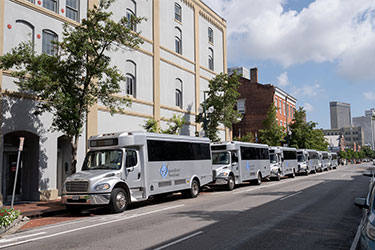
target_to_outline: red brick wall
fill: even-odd
[[[264,85],[257,83],[251,83],[250,80],[244,78],[240,78],[241,84],[239,88],[240,98],[238,99],[246,99],[245,104],[246,112],[241,122],[233,125],[233,136],[239,136],[239,131],[241,131],[241,136],[243,136],[249,132],[255,134],[258,130],[262,128],[262,121],[266,118],[268,109],[269,109],[270,105],[273,105],[273,97],[275,91],[273,86],[269,84]]]

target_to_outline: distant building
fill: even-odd
[[[336,141],[335,143],[334,138],[338,138],[335,136],[341,136],[344,138],[343,141],[346,147],[354,148],[355,144],[357,146],[361,146],[361,148],[364,144],[364,135],[362,127],[344,127],[346,128],[334,129],[327,129],[323,130],[323,132],[328,143],[332,143],[332,145],[328,145],[334,147],[336,146]],[[342,145],[341,141],[337,146],[342,146]]]
[[[262,122],[266,119],[268,111],[271,105],[275,105],[277,109],[277,122],[286,129],[294,117],[297,99],[281,89],[271,84],[262,84],[258,83],[258,72],[257,68],[252,68],[250,71],[250,79],[243,77],[240,78],[240,82],[242,83],[239,88],[240,97],[237,103],[237,110],[243,114],[243,119],[238,123],[233,125],[233,136],[240,137],[250,132],[256,136],[258,133],[259,129],[262,129]]]
[[[353,117],[353,126],[359,126],[363,128],[364,134],[364,141],[365,145],[371,146],[372,149],[374,149],[374,144],[375,136],[374,132],[375,122],[372,118],[375,114],[375,109],[365,110],[365,116],[357,117]]]
[[[346,127],[350,127],[352,126],[351,121],[351,113],[350,104],[341,102],[330,102],[330,111],[331,129],[337,129]]]
[[[250,72],[247,68],[241,67],[231,67],[233,68],[228,68],[228,74],[230,75],[234,73],[236,70],[237,74],[238,74],[242,77],[250,80]]]

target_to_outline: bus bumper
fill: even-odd
[[[103,194],[86,194],[62,195],[62,202],[63,204],[72,205],[105,205],[109,204],[111,195],[110,193],[107,193]]]

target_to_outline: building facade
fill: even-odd
[[[364,132],[362,127],[344,127],[346,128],[334,129],[324,129],[323,132],[325,136],[329,143],[330,143],[334,144],[329,146],[335,146],[337,142],[339,146],[342,146],[340,141],[334,142],[336,141],[333,141],[329,140],[338,136],[341,138],[343,137],[344,147],[354,148],[359,146],[361,147],[365,145],[364,136]]]
[[[240,97],[237,103],[237,110],[244,115],[242,119],[239,123],[233,125],[233,136],[240,137],[245,135],[248,133],[252,133],[256,137],[259,130],[263,127],[262,123],[266,118],[270,105],[275,105],[277,113],[276,118],[279,125],[285,128],[285,131],[287,131],[288,126],[293,120],[296,107],[296,98],[279,88],[271,84],[260,84],[258,81],[258,72],[257,68],[252,68],[250,71],[250,79],[242,77],[240,79],[241,84],[239,88]]]
[[[373,150],[374,148],[374,143],[375,137],[374,139],[375,133],[374,135],[375,123],[374,119],[375,117],[375,109],[365,110],[365,116],[357,117],[353,117],[353,126],[357,127],[361,127],[363,128],[364,136],[364,144],[370,146]]]
[[[331,129],[337,129],[346,127],[350,127],[352,126],[351,119],[351,111],[350,104],[341,102],[330,102],[330,113]]]
[[[182,115],[186,122],[180,134],[193,135],[202,130],[200,124],[195,124],[195,116],[203,99],[203,91],[207,90],[209,80],[219,73],[226,72],[226,21],[214,12],[200,0],[158,0],[148,1],[118,0],[110,7],[115,21],[122,16],[132,16],[145,17],[145,21],[133,28],[140,32],[144,42],[138,49],[131,51],[122,48],[111,54],[112,63],[120,69],[127,79],[122,85],[122,91],[119,95],[130,96],[133,104],[121,113],[117,113],[112,116],[107,108],[99,104],[92,107],[88,116],[86,127],[82,134],[78,151],[78,171],[85,155],[87,139],[93,135],[118,131],[144,130],[142,126],[148,118],[153,118],[160,122],[161,128],[165,128],[169,119],[175,114]],[[20,92],[9,72],[0,72],[0,82],[3,108],[0,159],[2,163],[1,174],[1,193],[5,202],[9,201],[14,178],[14,167],[19,137],[25,137],[25,149],[23,153],[22,166],[16,192],[16,200],[55,199],[60,193],[64,179],[71,174],[70,159],[70,143],[61,133],[49,131],[52,115],[47,113],[37,117],[32,114],[35,104],[34,97]],[[54,53],[50,41],[62,39],[62,24],[80,25],[80,20],[86,16],[87,9],[98,3],[98,0],[81,1],[77,0],[1,0],[0,5],[0,55],[5,54],[22,41],[33,41],[36,53]],[[222,139],[229,138],[229,132],[220,127],[220,135]]]

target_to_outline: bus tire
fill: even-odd
[[[235,184],[235,180],[233,175],[229,175],[228,180],[227,186],[226,187],[227,191],[232,191],[234,188]]]
[[[261,173],[259,172],[257,176],[257,179],[253,182],[257,185],[261,185],[262,179]]]
[[[112,213],[120,213],[126,210],[127,206],[129,202],[128,196],[124,189],[120,188],[115,188],[112,190],[109,207]]]
[[[294,168],[292,174],[290,174],[291,179],[292,178],[295,178],[296,173],[295,175],[295,170]]]
[[[198,196],[200,189],[200,188],[199,184],[197,180],[193,179],[191,185],[190,189],[186,190],[185,193],[184,193],[187,198],[196,198]]]

